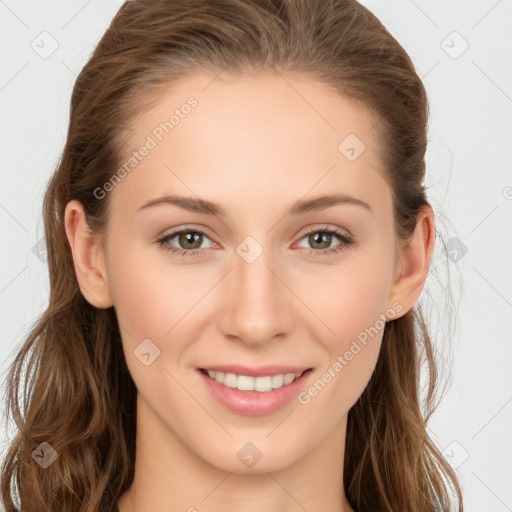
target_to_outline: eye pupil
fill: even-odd
[[[201,239],[202,235],[196,232],[188,231],[189,232],[184,232],[179,235],[179,240],[180,244],[183,248],[194,249],[201,247]],[[194,247],[188,247],[187,245],[189,242]],[[197,242],[199,238],[199,243],[197,246]],[[196,242],[195,247],[194,242]]]
[[[310,235],[310,242],[313,246],[316,243],[322,244],[322,242],[325,242],[324,246],[319,248],[328,248],[331,244],[331,235],[327,233],[326,233],[317,232],[312,235]]]

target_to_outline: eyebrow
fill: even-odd
[[[204,199],[174,195],[167,195],[146,201],[138,210],[139,211],[151,207],[169,204],[177,206],[182,209],[193,212],[222,217],[225,217],[227,212],[221,205]],[[312,198],[299,200],[287,212],[288,215],[296,216],[307,213],[322,210],[337,205],[353,205],[360,206],[371,212],[371,208],[369,204],[359,199],[343,194],[336,194],[334,195],[325,195]]]

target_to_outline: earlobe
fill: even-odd
[[[78,200],[72,200],[66,206],[64,218],[65,228],[73,259],[76,274],[80,289],[85,299],[92,305],[98,308],[107,308],[113,305],[112,299],[108,285],[103,249],[100,244],[100,237],[90,231],[86,221],[83,206]]]
[[[398,302],[402,305],[401,316],[408,312],[414,305],[420,296],[426,281],[435,244],[435,223],[434,214],[432,210],[428,205],[420,208],[413,238],[408,243],[404,242],[401,247],[398,257],[400,270],[394,280],[388,300],[388,309],[393,303]]]

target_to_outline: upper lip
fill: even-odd
[[[266,376],[271,376],[280,374],[297,373],[302,373],[312,367],[299,366],[269,365],[254,367],[243,365],[211,365],[198,368],[209,371],[219,371],[223,373],[233,373],[239,375],[243,375],[255,377]]]

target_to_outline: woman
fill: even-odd
[[[44,213],[50,275],[50,304],[13,362],[8,381],[8,406],[19,428],[2,465],[2,496],[8,512],[16,510],[10,492],[15,482],[22,510],[97,511],[292,511],[463,511],[458,478],[426,433],[426,420],[435,408],[436,366],[428,329],[416,303],[424,287],[435,243],[434,216],[423,187],[428,107],[425,90],[408,55],[371,12],[353,0],[135,0],[124,3],[76,81],[72,96],[69,132],[63,156],[45,194]],[[22,414],[17,394],[24,362],[32,368],[29,406]],[[418,386],[422,352],[426,357],[430,381],[425,405],[419,403]]]

